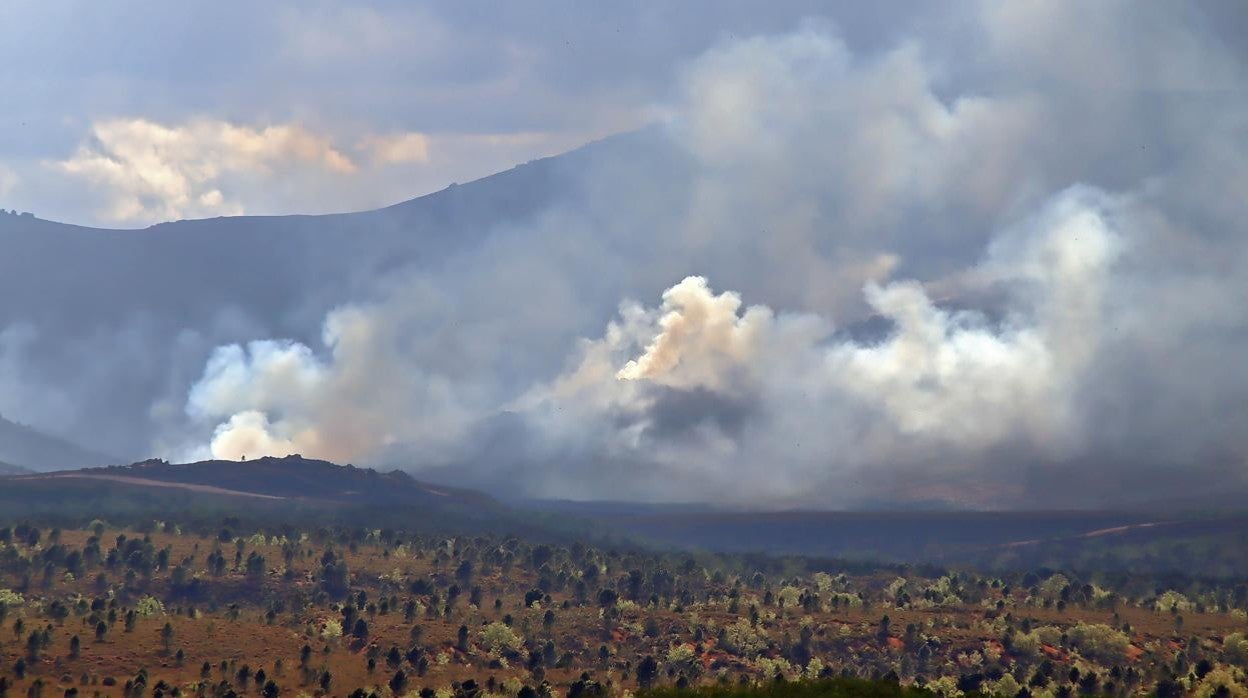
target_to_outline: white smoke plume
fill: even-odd
[[[745,308],[736,293],[715,294],[704,277],[689,277],[666,291],[658,310],[627,303],[602,338],[584,345],[578,365],[556,381],[529,394],[517,408],[533,418],[540,431],[572,439],[571,431],[589,429],[628,461],[662,463],[674,469],[697,472],[704,491],[722,499],[741,491],[770,500],[798,500],[811,481],[921,465],[923,454],[937,451],[958,463],[979,463],[991,449],[1013,443],[1057,459],[1085,445],[1077,392],[1097,350],[1106,312],[1103,298],[1122,240],[1109,224],[1111,200],[1096,191],[1076,189],[1064,193],[1032,219],[1002,234],[979,265],[966,272],[967,283],[990,285],[1009,299],[1002,317],[939,307],[916,280],[866,285],[866,302],[891,328],[881,341],[864,342],[837,334],[829,319],[810,313],[778,313],[762,305]],[[673,403],[702,410],[672,414]]]
[[[1128,38],[1103,30],[1137,11],[1130,3],[1102,3],[1076,23],[1062,12],[1035,5],[1030,15],[977,4],[961,24],[988,55],[968,57],[952,37],[930,27],[883,50],[856,55],[828,26],[810,22],[792,33],[726,42],[681,69],[665,123],[634,146],[604,146],[577,164],[578,191],[531,222],[501,224],[435,266],[403,265],[325,318],[321,345],[268,340],[219,348],[191,392],[186,408],[201,447],[222,458],[296,452],[342,460],[401,466],[456,480],[545,496],[687,499],[836,506],[875,500],[952,500],[975,506],[1097,506],[1122,500],[1126,482],[1144,475],[1159,488],[1201,489],[1204,479],[1243,483],[1248,466],[1248,373],[1231,361],[1248,347],[1248,234],[1242,184],[1248,181],[1248,101],[1241,59],[1155,6]],[[1021,38],[1023,29],[1064,38],[1080,55],[1041,50]],[[1149,82],[1160,56],[1167,56],[1164,85]],[[620,300],[661,298],[658,308]]]
[[[326,360],[300,344],[265,342],[219,348],[191,394],[188,408],[197,419],[227,418],[216,427],[210,452],[224,458],[297,452],[340,460],[373,459],[400,440],[419,444],[434,463],[464,432],[421,430],[422,419],[439,412],[439,425],[481,420],[505,408],[524,417],[537,434],[560,447],[579,432],[593,434],[614,457],[696,471],[706,489],[725,497],[746,478],[757,481],[751,495],[780,499],[799,497],[799,479],[776,478],[776,469],[814,477],[915,463],[915,454],[936,448],[962,461],[978,461],[989,449],[1014,442],[1056,457],[1081,446],[1082,423],[1075,394],[1099,346],[1100,328],[1106,324],[1103,296],[1121,240],[1108,223],[1111,201],[1096,191],[1077,189],[1063,193],[1037,216],[1000,236],[980,264],[966,272],[964,283],[990,286],[1009,300],[1004,315],[994,319],[974,310],[953,311],[936,305],[918,281],[871,283],[864,288],[868,306],[891,326],[885,340],[871,343],[837,337],[830,319],[811,313],[778,313],[762,305],[745,308],[735,292],[714,293],[704,277],[689,277],[665,291],[660,309],[626,303],[603,338],[583,344],[578,365],[548,385],[535,387],[515,402],[455,413],[450,380],[443,395],[410,377],[418,373],[380,328],[394,325],[395,307],[382,305],[338,310],[325,326]],[[805,450],[794,453],[790,438],[806,439]],[[673,403],[694,411],[671,414]],[[560,473],[575,486],[577,473]]]
[[[196,421],[227,419],[216,426],[208,451],[212,457],[238,459],[243,457],[300,453],[344,462],[369,457],[402,440],[421,443],[429,448],[457,437],[466,416],[459,411],[455,388],[442,377],[423,373],[402,354],[392,307],[342,307],[329,315],[322,330],[326,357],[320,358],[308,347],[295,342],[260,341],[217,348],[188,398],[187,412]]]

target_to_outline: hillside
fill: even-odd
[[[115,461],[109,456],[86,449],[66,440],[48,435],[0,416],[0,473],[3,473],[4,464],[32,470],[54,470],[106,465]]]
[[[13,338],[28,393],[69,395],[75,409],[57,429],[123,458],[109,462],[126,462],[148,457],[162,430],[151,420],[153,405],[167,399],[174,410],[186,395],[168,385],[169,375],[192,381],[215,346],[278,336],[317,346],[325,313],[347,301],[368,297],[391,275],[438,268],[477,251],[489,241],[524,234],[548,211],[585,205],[584,171],[593,163],[612,162],[622,148],[633,155],[657,148],[645,133],[624,135],[377,210],[327,215],[242,216],[168,222],[141,229],[97,229],[45,220],[36,216],[0,214],[0,331],[17,328]],[[610,314],[619,298],[604,299],[603,311]],[[98,465],[102,462],[78,462],[67,466]]]
[[[517,505],[590,521],[601,530],[651,546],[763,556],[799,556],[913,564],[972,565],[980,569],[1068,568],[1106,572],[1187,574],[1236,579],[1248,563],[1248,514],[1239,509],[1172,511],[1028,511],[1010,512],[954,511],[726,511],[695,505],[686,506],[526,501]]]
[[[139,484],[149,481],[176,485],[210,487],[222,492],[244,493],[274,498],[344,503],[426,505],[454,505],[468,507],[494,508],[499,506],[492,498],[474,491],[435,486],[420,481],[401,471],[383,472],[292,455],[282,458],[268,457],[247,461],[205,461],[187,464],[170,464],[157,460],[133,464],[59,474],[58,477],[106,478]]]
[[[128,465],[10,476],[0,488],[0,511],[17,520],[27,519],[63,526],[79,526],[96,518],[135,526],[173,517],[211,527],[227,519],[269,526],[306,525],[338,525],[372,528],[399,527],[437,533],[509,532],[544,537],[559,536],[560,527],[546,524],[549,518],[513,510],[476,491],[430,485],[401,472],[384,472],[292,456],[281,458],[263,458],[245,462],[215,461],[181,464],[149,461]]]
[[[164,694],[174,686],[185,695],[429,695],[440,685],[455,698],[531,698],[544,695],[720,698],[927,695],[905,684],[927,685],[942,695],[1024,695],[1024,683],[1049,695],[1142,695],[1172,685],[1176,660],[1211,678],[1192,681],[1195,695],[1229,695],[1216,686],[1244,657],[1242,586],[1144,577],[1109,579],[1043,570],[1003,574],[899,566],[886,568],[815,561],[761,561],[739,556],[695,556],[536,541],[511,534],[445,537],[404,529],[279,525],[254,529],[239,521],[198,524],[179,515],[125,530],[107,521],[53,530],[13,521],[0,508],[0,588],[10,626],[31,628],[33,640],[4,642],[0,650],[9,695],[61,695],[82,688],[105,695]]]
[[[128,320],[136,312],[148,313],[155,324],[178,319],[183,327],[210,327],[222,308],[250,308],[259,319],[270,320],[302,299],[337,303],[358,279],[372,278],[408,264],[432,264],[479,242],[501,225],[521,225],[556,201],[577,193],[575,170],[601,150],[627,146],[627,142],[602,142],[559,156],[534,161],[491,176],[377,210],[323,215],[244,216],[165,222],[143,229],[99,229],[49,221],[33,216],[0,215],[0,245],[7,253],[0,258],[0,318],[39,317],[42,327],[85,331]]]
[[[33,472],[26,468],[20,466],[16,466],[8,463],[0,462],[0,477],[24,474],[29,474]]]
[[[282,458],[267,457],[249,461],[207,461],[185,464],[171,464],[156,459],[125,466],[112,466],[27,475],[17,479],[15,483],[28,486],[51,483],[68,485],[80,481],[114,484],[134,488],[153,488],[221,496],[293,501],[318,504],[344,504],[479,508],[484,510],[501,509],[500,505],[486,495],[474,491],[429,485],[399,471],[386,473],[292,455]]]

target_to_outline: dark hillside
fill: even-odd
[[[83,473],[101,476],[115,476],[193,485],[203,485],[227,490],[259,494],[288,499],[323,500],[343,503],[390,504],[500,508],[494,500],[479,492],[432,485],[422,482],[401,471],[387,473],[293,455],[282,458],[267,457],[248,461],[206,461],[188,464],[173,465],[158,461],[149,461],[128,466],[91,470]]]
[[[14,520],[29,520],[64,526],[80,526],[96,518],[138,526],[156,519],[175,518],[211,528],[227,518],[256,526],[335,525],[372,528],[399,527],[406,529],[459,534],[493,531],[548,536],[556,529],[543,525],[544,518],[515,512],[485,495],[474,491],[427,485],[402,472],[386,473],[291,456],[284,458],[265,458],[247,462],[211,461],[180,465],[151,461],[130,465],[8,477],[0,488],[0,510]]]
[[[327,215],[243,216],[169,222],[142,229],[94,229],[22,215],[0,215],[0,327],[15,326],[30,329],[22,344],[25,371],[31,384],[58,389],[74,397],[74,409],[56,429],[121,458],[57,462],[50,469],[128,462],[151,456],[154,433],[149,414],[154,402],[167,397],[168,377],[188,369],[190,381],[215,346],[267,337],[286,338],[317,346],[326,313],[348,300],[366,300],[392,274],[438,268],[494,239],[523,234],[545,212],[584,205],[584,169],[626,149],[633,155],[656,147],[645,133],[619,136],[555,157],[537,160],[491,176],[377,210]],[[78,370],[96,358],[125,356],[106,370]],[[9,462],[46,468],[11,456]]]
[[[5,462],[0,462],[0,477],[24,474],[29,474],[33,472],[26,468],[20,466],[16,466]]]
[[[106,465],[115,462],[114,458],[82,447],[63,439],[45,434],[27,426],[6,419],[0,415],[0,462],[6,463],[33,470],[57,470]]]

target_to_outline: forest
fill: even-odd
[[[1010,695],[1241,694],[1248,660],[1248,586],[1242,580],[1088,574],[1050,569],[994,571],[840,561],[834,559],[663,551],[632,545],[525,539],[508,535],[444,535],[336,525],[258,525],[230,515],[214,525],[174,517],[123,526],[96,519],[70,528],[6,522],[0,529],[0,688],[3,695],[192,695],[562,696],[605,695],[812,695]]]

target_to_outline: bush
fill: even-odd
[[[518,651],[523,645],[523,639],[508,626],[500,622],[491,622],[479,633],[483,643],[489,651],[497,655],[509,651]]]
[[[686,689],[667,687],[643,691],[639,694],[640,698],[681,698],[685,697],[706,698],[922,698],[938,695],[930,691],[911,686],[902,686],[894,682],[880,680],[876,681],[862,679],[838,677],[819,681],[779,682],[768,681],[755,686],[704,686]]]
[[[1072,646],[1086,657],[1108,664],[1120,663],[1126,660],[1130,640],[1126,635],[1106,625],[1094,624],[1086,624],[1081,622],[1068,631],[1068,637]]]
[[[144,596],[135,605],[135,613],[144,617],[150,617],[158,615],[164,615],[165,610],[162,602],[151,596]]]

